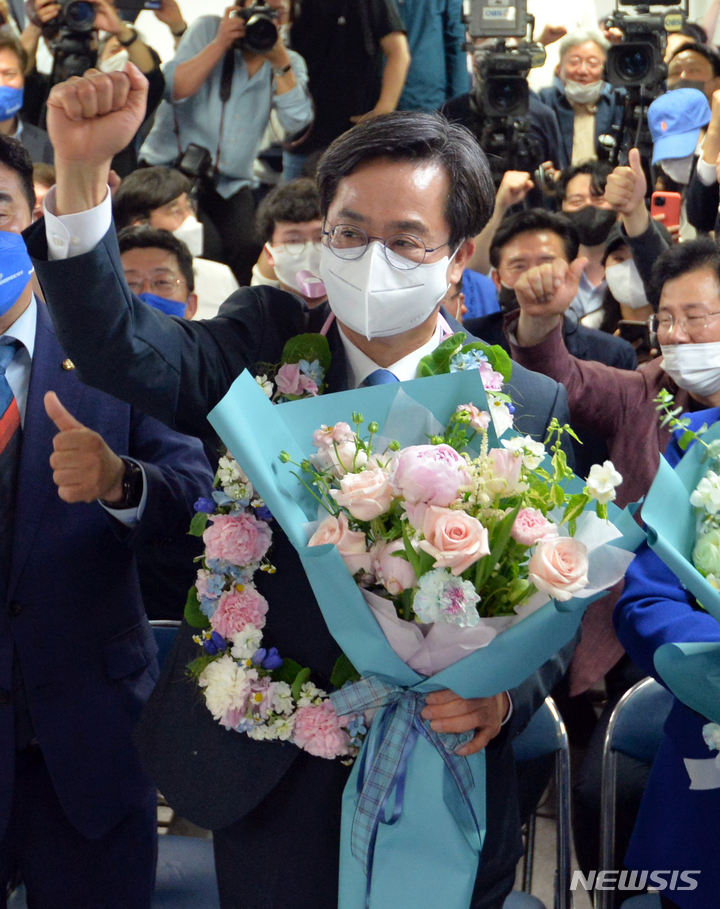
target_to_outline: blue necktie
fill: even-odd
[[[0,344],[0,513],[2,517],[0,524],[0,572],[6,572],[9,567],[14,523],[15,492],[21,440],[21,429],[19,409],[14,395],[6,377],[6,371],[21,343],[13,339]]]
[[[366,377],[364,381],[361,383],[360,387],[368,387],[399,382],[399,379],[391,371],[384,369],[377,369]]]

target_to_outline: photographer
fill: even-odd
[[[250,284],[251,270],[262,248],[254,229],[255,212],[253,164],[273,108],[285,130],[290,134],[303,130],[312,120],[312,105],[305,88],[307,74],[303,59],[288,49],[276,31],[275,44],[263,51],[254,46],[254,33],[246,35],[246,18],[238,14],[242,7],[229,6],[222,17],[205,15],[196,20],[182,37],[176,57],[165,67],[166,92],[150,134],[140,150],[140,158],[150,165],[170,165],[192,145],[204,160],[199,197],[200,210],[214,223],[222,242],[222,260],[229,264],[240,284]]]

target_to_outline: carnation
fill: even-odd
[[[315,756],[330,759],[349,753],[350,738],[346,731],[340,726],[339,719],[331,701],[325,700],[321,704],[302,707],[295,714],[293,733],[293,741],[297,746]]]
[[[224,655],[208,664],[198,678],[199,685],[203,688],[207,705],[215,720],[222,722],[231,711],[244,713],[251,683],[258,673],[254,670],[246,670],[241,667],[228,655]],[[231,721],[230,726],[234,727],[236,723]]]
[[[265,616],[268,610],[268,604],[264,597],[253,587],[239,585],[222,595],[218,603],[218,607],[210,621],[213,628],[227,640],[234,640],[236,634],[242,631],[251,624],[258,628],[262,628],[265,623]],[[241,591],[237,588],[242,586]]]
[[[245,512],[233,515],[218,515],[210,516],[209,523],[203,534],[207,559],[220,559],[241,566],[260,561],[266,553],[271,543],[271,531],[266,522],[258,520],[253,514]]]
[[[420,621],[426,623],[445,622],[470,627],[476,625],[480,619],[475,605],[480,601],[480,597],[472,583],[453,576],[440,567],[427,573],[420,578],[413,605],[414,610]]]

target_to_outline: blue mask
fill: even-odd
[[[23,88],[15,88],[7,86],[0,86],[0,121],[5,121],[16,115],[21,108],[23,103]]]
[[[4,315],[14,305],[31,278],[34,270],[23,239],[21,235],[5,231],[0,231],[0,315]]]
[[[145,303],[169,315],[177,316],[183,318],[184,316],[186,304],[172,300],[150,293],[144,293],[139,295],[139,299]]]

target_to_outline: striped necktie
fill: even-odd
[[[361,384],[360,387],[368,387],[385,384],[397,383],[399,380],[391,371],[384,369],[378,369],[369,374]]]
[[[2,517],[0,524],[0,572],[6,573],[9,566],[13,533],[16,484],[21,442],[21,428],[20,415],[16,399],[6,377],[6,370],[20,347],[20,342],[12,339],[0,344],[0,513]]]

